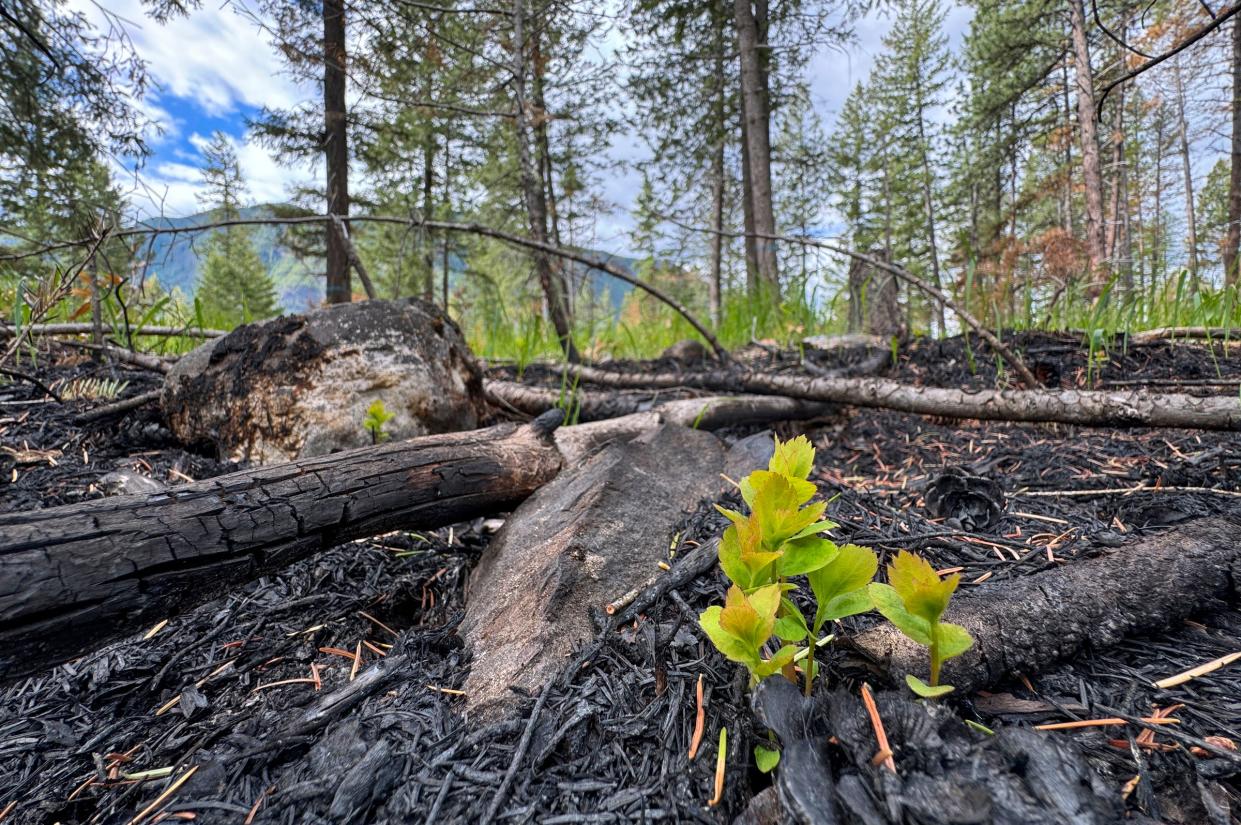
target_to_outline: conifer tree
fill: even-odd
[[[205,244],[202,269],[196,297],[208,322],[229,327],[273,316],[279,311],[274,285],[256,251],[247,227],[232,226],[215,230]],[[215,221],[235,220],[239,217],[245,190],[235,149],[225,134],[217,131],[203,151],[206,163],[203,170],[204,192],[199,199],[210,208]]]

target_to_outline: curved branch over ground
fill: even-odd
[[[1095,110],[1095,119],[1099,120],[1105,102],[1109,93],[1118,86],[1133,79],[1186,49],[1220,27],[1226,21],[1241,11],[1241,3],[1237,3],[1230,8],[1215,15],[1212,21],[1188,36],[1165,52],[1146,61],[1105,86],[1099,95]]]
[[[696,319],[684,305],[658,288],[630,275],[614,264],[577,251],[538,241],[480,224],[406,218],[393,216],[372,215],[348,217],[344,224],[363,223],[392,224],[484,236],[525,248],[543,252],[597,269],[646,292],[678,313],[707,341],[721,362],[729,362],[731,357],[711,331]],[[116,231],[110,236],[116,238],[147,235],[192,233],[234,226],[273,225],[300,225],[332,222],[330,214],[283,218],[242,218],[189,226],[169,227],[138,227]],[[0,262],[19,260],[59,250],[89,245],[91,240],[58,241],[32,250],[0,256]]]
[[[567,371],[582,381],[616,388],[653,389],[688,387],[721,392],[745,392],[864,407],[881,408],[916,414],[969,419],[1076,424],[1090,426],[1133,427],[1162,427],[1221,430],[1241,430],[1241,400],[1234,396],[1199,397],[1180,393],[1119,392],[1066,390],[988,390],[970,391],[932,387],[920,387],[880,378],[847,378],[831,379],[720,370],[698,373],[619,373],[590,367],[570,366]]]
[[[224,330],[205,329],[160,326],[140,328],[132,333],[137,336],[182,337],[195,338],[213,338],[222,337],[228,333]],[[44,335],[48,336],[90,334],[93,330],[93,325],[86,323],[48,323],[23,326],[20,330],[29,330],[30,335]],[[7,323],[0,322],[0,337],[10,337],[19,331]]]

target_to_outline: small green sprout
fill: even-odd
[[[945,695],[953,690],[952,686],[939,684],[942,662],[962,654],[972,646],[974,640],[963,626],[939,621],[959,583],[960,577],[954,574],[942,580],[926,560],[902,550],[887,567],[889,584],[870,583],[867,589],[876,609],[904,634],[918,644],[928,648],[930,659],[930,680],[929,685],[910,673],[906,677],[907,685],[920,697],[933,698]]]
[[[866,587],[877,568],[877,559],[871,550],[853,545],[840,547],[820,534],[838,525],[823,518],[827,504],[822,501],[811,503],[818,490],[808,478],[814,466],[814,448],[803,435],[786,442],[777,441],[767,470],[756,470],[738,484],[750,514],[718,508],[732,522],[719,540],[719,565],[732,583],[724,608],[713,606],[703,613],[699,621],[717,648],[727,657],[748,667],[752,684],[777,672],[796,682],[795,660],[802,662],[805,693],[811,691],[817,668],[812,652],[826,622],[872,609]],[[814,620],[811,624],[788,594],[798,588],[789,579],[806,575],[817,601]],[[768,659],[763,657],[763,649],[774,636],[780,644]],[[747,635],[754,621],[746,607],[763,620]]]
[[[373,445],[388,440],[391,435],[383,430],[386,423],[395,417],[394,413],[388,412],[381,399],[376,399],[368,406],[363,426],[370,433]]]

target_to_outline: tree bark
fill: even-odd
[[[708,287],[709,314],[714,327],[718,329],[722,320],[722,281],[725,183],[725,163],[726,105],[724,85],[724,50],[723,33],[720,32],[717,47],[714,99],[713,103],[714,115],[713,127],[718,130],[712,150],[710,174],[711,186],[711,220],[714,233],[710,239]]]
[[[1093,558],[993,586],[975,594],[964,594],[950,605],[943,620],[966,626],[976,642],[964,655],[944,663],[942,679],[963,694],[992,685],[1016,671],[1034,677],[1048,665],[1088,647],[1099,650],[1130,636],[1160,632],[1191,616],[1236,603],[1241,595],[1241,547],[1234,541],[1241,523],[1234,519],[1211,516]],[[926,652],[886,622],[858,636],[853,644],[876,659],[886,662],[895,678],[910,673],[924,678],[927,672]]]
[[[525,84],[528,70],[525,43],[525,0],[513,0],[513,86],[515,98],[515,124],[521,183],[527,213],[530,238],[538,243],[547,244],[547,202],[543,179],[532,151],[530,113],[526,97]],[[570,362],[578,362],[580,357],[572,338],[572,326],[564,294],[564,284],[546,252],[534,251],[536,271],[561,348]],[[535,114],[541,118],[546,115],[540,111]]]
[[[1191,289],[1197,291],[1199,268],[1195,202],[1188,134],[1188,126],[1185,114],[1183,81],[1180,61],[1177,57],[1173,62],[1173,72],[1176,95],[1176,109],[1178,121],[1178,136],[1182,167],[1186,204],[1186,241],[1188,248],[1188,267],[1191,277]]]
[[[931,281],[936,288],[942,288],[937,246],[936,225],[932,186],[933,181],[925,130],[923,103],[918,101],[918,130],[923,178],[924,207],[926,215],[929,250],[931,257]],[[947,334],[943,303],[936,303],[932,309],[941,335]],[[873,329],[867,331],[879,333]]]
[[[776,229],[772,188],[769,105],[760,49],[766,48],[766,42],[760,42],[760,25],[749,0],[733,0],[740,58],[742,111],[746,148],[745,160],[749,171],[757,270],[761,286],[772,300],[779,299],[779,280],[775,243],[766,236],[776,235]]]
[[[209,599],[224,590],[341,543],[397,529],[423,529],[453,523],[514,505],[557,474],[562,458],[550,436],[561,416],[554,412],[522,428],[505,425],[472,432],[425,437],[241,472],[187,485],[154,496],[123,496],[37,511],[0,515],[0,681],[15,678],[79,655],[106,642]]]
[[[325,122],[324,147],[326,178],[327,213],[345,218],[349,216],[347,126],[346,115],[346,26],[344,0],[324,0],[322,13],[324,28],[324,104]],[[346,303],[352,299],[348,256],[342,238],[329,226],[325,226],[326,240],[326,303]]]
[[[1106,267],[1106,253],[1104,232],[1103,189],[1099,146],[1095,116],[1095,97],[1089,49],[1085,27],[1083,0],[1069,0],[1072,48],[1077,91],[1077,111],[1085,192],[1086,224],[1086,242],[1092,277],[1101,274],[1099,270]]]
[[[1225,270],[1225,286],[1235,287],[1238,282],[1238,251],[1241,246],[1241,18],[1234,18],[1232,25],[1232,93],[1230,154],[1231,158],[1228,205],[1228,225],[1222,257]]]
[[[1233,396],[1199,397],[1180,393],[1118,392],[1066,390],[963,390],[915,386],[881,378],[807,378],[803,376],[733,372],[721,370],[698,373],[618,373],[590,367],[576,367],[571,370],[581,381],[612,387],[662,389],[690,387],[714,391],[782,395],[793,398],[964,419],[1060,423],[1115,427],[1163,427],[1220,430],[1241,430],[1241,400]]]

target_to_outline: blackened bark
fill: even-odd
[[[343,0],[323,0],[324,43],[324,105],[325,119],[324,148],[326,175],[327,209],[329,214],[347,218],[349,214],[347,129],[346,118],[346,24]],[[348,255],[342,238],[329,226],[325,226],[327,256],[326,303],[345,303],[351,301],[351,287]]]
[[[552,413],[521,429],[506,425],[472,432],[432,436],[260,468],[193,483],[154,496],[125,496],[42,510],[0,516],[0,682],[58,663],[207,600],[232,587],[346,541],[399,529],[423,529],[453,523],[513,506],[557,474],[562,460],[550,436],[560,415]]]

